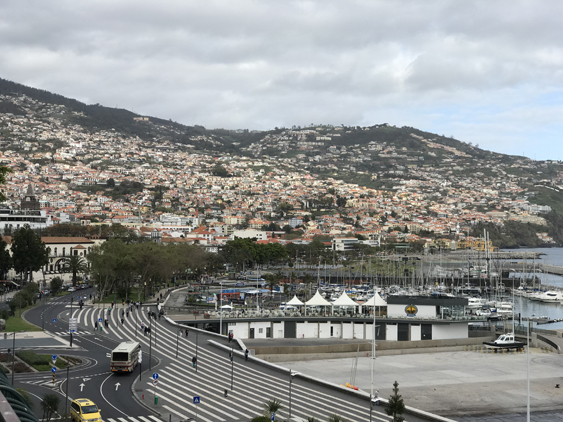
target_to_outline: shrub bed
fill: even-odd
[[[12,360],[12,355],[7,353],[0,353],[0,362],[11,362]]]
[[[25,363],[21,362],[16,362],[14,365],[14,372],[16,373],[20,373],[31,372],[31,369]]]

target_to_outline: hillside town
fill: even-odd
[[[552,209],[548,206],[535,205],[519,182],[521,178],[512,170],[528,168],[543,187],[558,191],[563,183],[563,172],[547,174],[548,163],[533,161],[523,157],[503,164],[500,158],[480,163],[478,168],[471,168],[472,156],[465,151],[412,134],[413,141],[423,142],[430,152],[423,155],[419,151],[374,140],[362,145],[326,147],[325,143],[346,134],[348,128],[329,126],[284,129],[265,134],[260,140],[240,148],[240,154],[201,152],[197,144],[215,145],[222,142],[216,134],[192,136],[190,145],[176,142],[168,127],[167,136],[149,141],[112,130],[91,131],[71,122],[81,114],[64,106],[43,103],[24,95],[0,95],[0,103],[10,104],[15,113],[0,113],[0,164],[13,170],[2,189],[8,200],[3,204],[1,228],[6,236],[26,222],[15,215],[24,215],[30,198],[38,202],[34,209],[37,219],[31,228],[41,228],[64,223],[84,225],[121,224],[143,236],[153,237],[159,241],[182,241],[202,244],[212,251],[232,236],[256,238],[261,241],[286,242],[284,234],[298,233],[290,241],[306,243],[319,236],[377,245],[387,241],[410,243],[421,242],[428,248],[440,242],[441,247],[455,249],[458,241],[466,241],[472,225],[479,221],[499,223],[510,220],[546,226],[544,214]],[[364,174],[370,181],[385,178],[393,184],[389,189],[376,189],[345,181],[342,175],[351,172]],[[361,162],[383,160],[387,165],[377,171],[368,172],[360,169]],[[536,233],[544,244],[554,243],[547,230]],[[150,118],[136,118],[140,124],[151,124]],[[429,158],[439,161],[438,165],[425,164]],[[119,187],[128,187],[118,195],[114,194]],[[323,168],[325,176],[318,176],[318,169]],[[440,237],[455,234],[454,240]]]

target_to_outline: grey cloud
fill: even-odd
[[[483,116],[473,111],[485,104],[511,111],[516,106],[504,100],[509,96],[519,103],[534,102],[537,92],[560,92],[563,75],[563,36],[559,19],[563,14],[563,3],[557,1],[533,2],[524,0],[470,1],[437,0],[430,2],[407,0],[396,2],[369,0],[254,1],[180,0],[156,3],[127,0],[102,0],[94,2],[9,0],[0,3],[0,76],[89,102],[130,108],[137,112],[210,127],[265,128],[315,122],[357,124],[432,122],[431,127],[454,129],[475,136],[467,127],[489,127]],[[497,116],[508,123],[493,126],[501,139],[508,126],[509,117],[502,113]],[[450,120],[459,121],[468,120],[472,126],[453,126]],[[531,120],[540,122],[540,116],[531,112]]]

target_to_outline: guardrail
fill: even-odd
[[[561,353],[561,347],[551,340],[545,337],[538,334],[537,335],[537,339],[551,346],[552,347],[560,353]]]

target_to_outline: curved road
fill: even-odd
[[[70,370],[68,385],[69,399],[84,397],[92,399],[101,408],[104,421],[115,422],[153,422],[159,420],[178,422],[192,418],[203,422],[248,421],[264,412],[264,401],[274,399],[281,401],[283,407],[276,418],[288,419],[291,406],[291,420],[297,422],[306,421],[309,416],[325,422],[331,414],[337,414],[349,421],[370,421],[369,403],[354,396],[297,378],[290,381],[287,375],[252,361],[246,362],[241,352],[235,352],[232,365],[227,352],[207,343],[210,339],[231,347],[235,344],[208,334],[191,331],[186,339],[184,328],[180,329],[165,320],[148,320],[148,310],[156,311],[156,307],[144,305],[125,318],[124,325],[120,323],[122,304],[117,305],[108,315],[106,305],[85,305],[81,310],[76,306],[77,296],[89,296],[90,290],[73,293],[75,300],[71,310],[70,295],[52,300],[45,305],[30,310],[25,316],[29,321],[68,340],[68,319],[71,315],[78,319],[78,335],[74,336],[72,350],[41,351],[47,353],[84,356],[89,362],[82,367]],[[135,340],[141,342],[143,353],[142,376],[139,381],[139,369],[133,374],[111,374],[108,354],[120,341]],[[48,386],[52,374],[41,373],[16,377],[18,382],[23,384],[33,394],[40,397],[53,388]],[[382,407],[374,407],[371,421],[390,421]],[[94,324],[100,317],[109,319],[109,329],[94,331]],[[58,383],[56,391],[64,395],[67,386],[66,375],[59,372],[56,377],[66,381]],[[141,322],[152,327],[151,336],[145,336],[140,330]],[[422,421],[418,417],[406,416],[407,422]],[[158,382],[153,384],[152,373],[159,373]],[[192,358],[197,355],[197,367],[192,367]],[[200,403],[194,405],[194,397],[199,397]],[[149,366],[149,354],[152,358]]]

